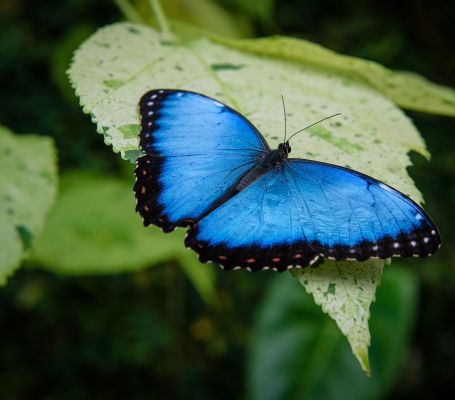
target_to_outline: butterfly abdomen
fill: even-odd
[[[203,213],[199,219],[201,219],[220,206],[234,196],[242,191],[272,169],[278,165],[281,164],[282,160],[277,150],[273,150],[264,153],[256,162],[251,169],[246,172],[231,188],[227,190],[225,194],[216,201]]]
[[[236,186],[237,193],[241,191],[254,182],[271,169],[278,166],[287,158],[287,153],[283,158],[283,153],[278,149],[277,149],[266,152],[250,170],[240,179]]]
[[[236,192],[239,192],[243,190],[248,186],[254,182],[269,170],[260,164],[255,166],[242,177],[237,184],[235,188]]]

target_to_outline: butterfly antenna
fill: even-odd
[[[337,113],[330,116],[324,118],[303,128],[294,133],[289,137],[288,141],[288,143],[290,139],[297,134],[309,128],[326,120],[343,114],[339,113]]]
[[[286,143],[287,129],[287,120],[285,104],[284,100],[284,96],[281,94],[282,103],[283,107],[284,117],[284,128],[285,132],[284,135],[284,139],[283,143]]]

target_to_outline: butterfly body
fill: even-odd
[[[284,161],[288,158],[288,154],[290,150],[281,144],[278,149],[267,151],[260,157],[256,163],[239,181],[235,187],[236,193],[237,193],[244,189],[249,185],[268,172],[274,168],[281,168]]]
[[[135,191],[137,200],[137,210],[143,218],[144,225],[155,224],[167,232],[177,227],[189,227],[185,244],[197,252],[203,262],[213,261],[229,269],[242,268],[255,271],[268,268],[280,271],[294,267],[304,267],[312,264],[322,257],[339,260],[362,260],[395,256],[426,256],[434,253],[440,244],[440,237],[436,227],[420,206],[398,191],[375,179],[347,168],[319,162],[288,157],[291,150],[288,142],[280,144],[277,149],[270,149],[265,140],[252,124],[234,110],[218,101],[197,93],[173,90],[157,90],[145,93],[140,103],[142,126],[140,144],[144,154],[137,162]]]

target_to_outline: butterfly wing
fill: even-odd
[[[440,237],[436,227],[420,206],[398,191],[366,175],[341,167],[307,160],[291,159],[277,169],[272,170],[202,219],[190,231],[185,243],[200,254],[201,261],[211,260],[222,264],[228,269],[239,267],[257,270],[267,266],[281,271],[292,265],[306,266],[315,262],[318,256],[339,260],[345,259],[364,260],[371,258],[387,258],[393,256],[426,256],[435,252],[440,244]]]
[[[305,223],[302,219],[303,215],[301,211],[295,204],[295,189],[283,169],[274,169],[265,174],[232,198],[202,219],[190,230],[185,242],[187,246],[198,252],[202,262],[212,261],[218,263],[225,269],[245,268],[253,271],[271,268],[275,270],[283,271],[290,265],[299,265],[306,266],[315,262],[319,256],[317,252],[312,249],[305,237],[304,231]]]
[[[233,109],[213,99],[197,93],[175,90],[152,90],[144,95],[140,102],[141,125],[140,146],[145,154],[138,159],[135,173],[136,181],[134,189],[137,200],[136,210],[140,213],[146,226],[152,223],[159,226],[165,231],[171,231],[177,226],[189,226],[222,199],[237,182],[254,164],[258,158],[269,149],[264,139],[253,125]]]

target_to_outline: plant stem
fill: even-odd
[[[168,22],[166,18],[160,3],[159,0],[149,0],[149,3],[151,8],[157,24],[160,31],[165,34],[169,34],[171,33]]]
[[[134,23],[144,23],[143,19],[141,17],[134,7],[126,0],[114,0],[114,1],[121,12],[125,18],[127,20]]]

